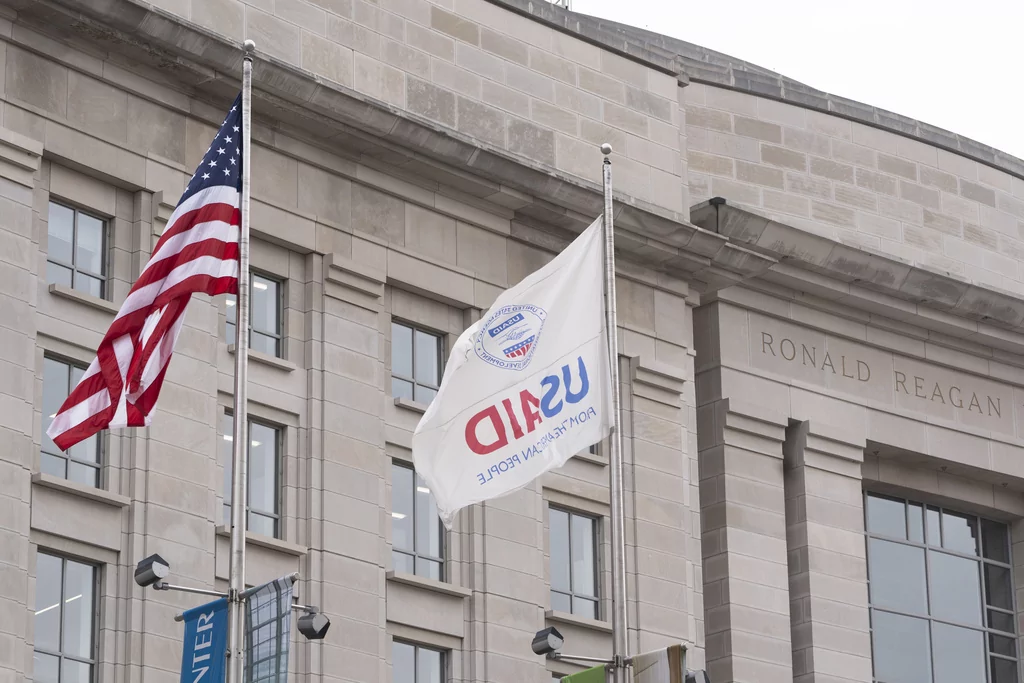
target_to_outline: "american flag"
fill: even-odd
[[[150,258],[97,349],[97,356],[54,417],[46,433],[64,451],[105,428],[148,426],[183,320],[187,304],[195,292],[210,295],[237,292],[240,224],[242,145],[242,103],[239,95],[180,199]]]

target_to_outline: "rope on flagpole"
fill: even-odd
[[[621,431],[619,427],[620,417],[619,356],[618,352],[612,184],[612,172],[610,156],[613,150],[610,144],[604,143],[600,149],[604,156],[603,167],[604,207],[603,223],[604,233],[606,326],[608,343],[609,364],[611,375],[612,411],[611,430],[609,436],[609,469],[611,509],[612,599],[613,658],[612,668],[615,683],[628,683],[628,660],[629,654],[626,579],[625,536],[622,449]]]
[[[249,442],[247,418],[247,364],[249,348],[250,242],[250,167],[252,58],[256,43],[247,39],[244,43],[242,91],[242,174],[241,182],[238,290],[236,308],[235,370],[234,385],[231,526],[229,585],[229,627],[227,683],[243,683],[245,664],[244,652],[245,558],[245,544],[247,501],[247,458]]]

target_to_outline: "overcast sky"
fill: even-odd
[[[754,0],[571,0],[573,10],[668,34],[775,71],[816,88],[905,115],[960,134],[1024,159],[1024,0]]]

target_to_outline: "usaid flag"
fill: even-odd
[[[521,489],[546,471],[562,466],[573,455],[607,436],[611,425],[611,391],[604,320],[604,300],[602,220],[598,219],[555,259],[501,295],[483,318],[463,333],[452,349],[439,391],[416,428],[412,443],[416,470],[428,484],[436,500],[442,521],[449,528],[458,509]]]
[[[225,673],[227,642],[227,600],[223,598],[184,612],[183,617],[185,629],[181,674],[181,683],[224,683]]]

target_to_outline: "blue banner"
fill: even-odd
[[[228,620],[228,601],[223,598],[184,612],[185,630],[180,683],[224,683],[226,663]]]

